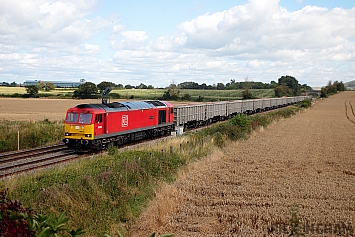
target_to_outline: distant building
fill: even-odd
[[[38,85],[36,84],[40,82],[47,83],[51,83],[57,88],[76,88],[80,86],[81,84],[85,83],[85,81],[84,79],[80,79],[80,82],[71,82],[57,81],[53,81],[35,80],[26,80],[23,84],[23,86],[25,86]]]

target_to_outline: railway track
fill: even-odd
[[[351,97],[345,101],[345,111],[347,119],[351,122],[355,124],[355,119],[354,106],[353,108],[352,102],[354,98],[354,96]]]
[[[75,152],[69,150],[63,145],[53,145],[39,148],[10,152],[0,154],[0,178],[2,178],[16,174],[41,168],[56,164],[80,157]]]
[[[87,154],[89,153],[79,154],[75,151],[69,150],[65,145],[59,144],[55,145],[31,149],[22,150],[3,153],[0,153],[0,179],[12,176],[13,175],[35,170],[64,162],[93,154],[93,153]],[[151,139],[146,139],[119,146],[119,149],[123,149],[132,148],[139,144],[147,142],[152,141]],[[155,141],[166,137],[166,136],[152,140]],[[94,152],[95,155],[103,151]]]

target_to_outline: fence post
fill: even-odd
[[[20,141],[19,132],[18,130],[18,150],[20,150],[20,144],[19,146]]]

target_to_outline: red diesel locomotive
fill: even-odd
[[[106,148],[110,144],[120,145],[132,141],[155,137],[170,134],[173,127],[173,121],[174,117],[173,110],[173,106],[167,102],[163,101],[136,101],[132,102],[119,102],[96,104],[81,104],[67,110],[65,125],[65,137],[63,141],[67,147],[79,150],[101,150]]]

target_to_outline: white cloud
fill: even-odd
[[[93,15],[98,0],[3,0],[0,9],[0,55],[1,67],[0,80],[53,79],[73,80],[83,78],[98,83],[103,80],[110,80],[118,83],[136,85],[143,83],[159,86],[168,85],[173,81],[177,83],[185,81],[212,84],[219,82],[227,82],[231,79],[242,80],[247,76],[257,81],[271,82],[283,75],[293,75],[302,83],[309,83],[315,86],[325,85],[328,80],[339,80],[348,81],[355,78],[355,7],[351,9],[334,8],[330,9],[313,6],[307,6],[297,11],[289,11],[279,5],[279,0],[250,0],[247,4],[236,6],[220,12],[206,13],[188,21],[181,22],[171,35],[163,35],[154,41],[149,38],[149,29],[133,30],[120,22],[118,14],[107,17]]]
[[[14,42],[28,44],[42,42],[60,42],[77,43],[88,39],[94,34],[101,30],[109,24],[106,20],[99,18],[92,20],[88,20],[84,18],[94,7],[97,1],[92,0],[80,0],[76,1],[64,0],[51,1],[41,0],[4,0],[0,9],[0,42],[10,44]]]
[[[145,31],[132,31],[126,30],[121,32],[121,35],[124,36],[125,40],[136,42],[144,42],[148,37]]]

